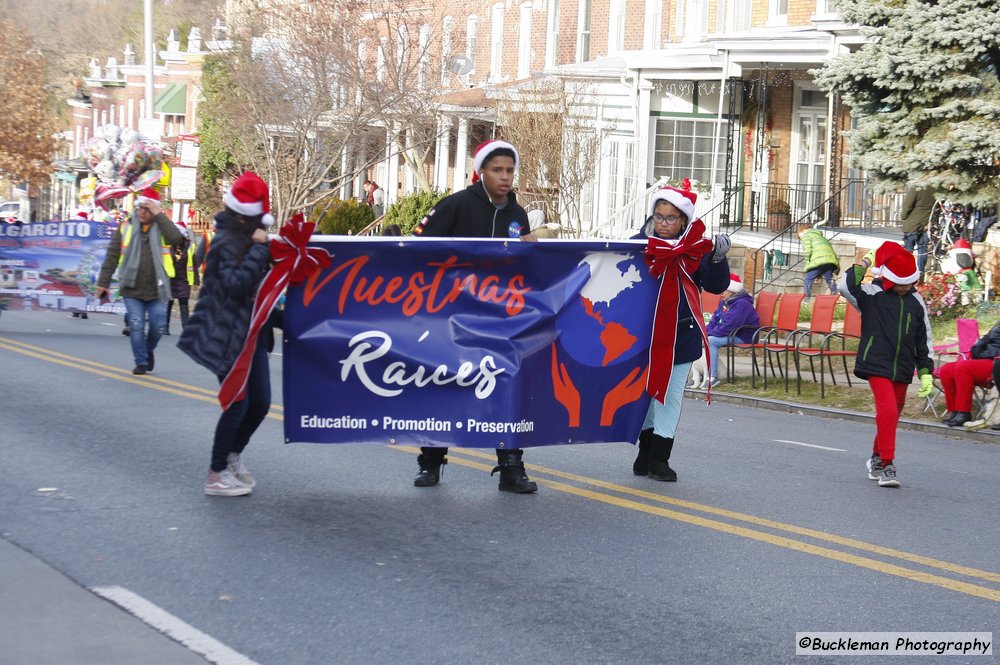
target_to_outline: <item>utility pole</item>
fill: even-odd
[[[146,74],[145,79],[145,119],[150,120],[154,119],[154,87],[153,83],[154,71],[154,54],[153,31],[153,22],[152,18],[153,6],[152,0],[144,0],[144,23],[145,57]]]

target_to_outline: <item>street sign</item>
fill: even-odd
[[[171,181],[171,198],[176,201],[183,200],[194,200],[196,197],[196,185],[197,169],[185,167],[177,167],[172,170]]]

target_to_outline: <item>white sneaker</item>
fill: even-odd
[[[706,390],[710,387],[715,388],[720,382],[719,378],[706,378],[699,387],[701,390]]]
[[[240,496],[249,495],[253,489],[239,482],[227,468],[222,471],[217,473],[210,470],[205,485],[204,494],[213,496]]]
[[[235,478],[239,483],[247,487],[253,488],[255,485],[255,480],[251,473],[243,462],[240,454],[230,453],[227,458],[227,469]]]

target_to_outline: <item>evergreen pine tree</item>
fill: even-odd
[[[838,10],[845,21],[859,25],[867,42],[858,50],[837,57],[816,73],[816,80],[825,90],[839,93],[855,114],[856,127],[847,134],[852,166],[864,169],[888,189],[910,184],[947,193],[950,199],[980,203],[996,203],[1000,186],[1000,29],[1000,0],[840,0]]]

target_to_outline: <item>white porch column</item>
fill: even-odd
[[[348,200],[351,195],[351,179],[343,177],[350,171],[349,151],[347,146],[345,143],[341,153],[341,177],[343,178],[340,190],[339,196],[341,200]]]
[[[404,174],[403,181],[403,195],[409,194],[417,190],[416,181],[416,177],[408,162],[407,163],[404,158],[403,163]],[[413,143],[412,130],[408,128],[405,132],[405,143],[404,150],[412,150]]]
[[[455,152],[453,182],[452,191],[456,192],[460,191],[466,187],[468,182],[466,175],[468,164],[468,119],[463,117],[459,117],[458,122]]]
[[[435,187],[439,192],[448,189],[448,173],[450,142],[450,131],[452,124],[451,118],[444,116],[440,119],[439,128],[439,148],[436,153],[435,162],[436,172],[435,183]]]
[[[394,125],[388,133],[387,139],[388,161],[388,165],[384,188],[385,192],[385,205],[386,209],[398,199],[399,187],[399,153],[400,147],[394,138],[396,134],[396,128]]]

